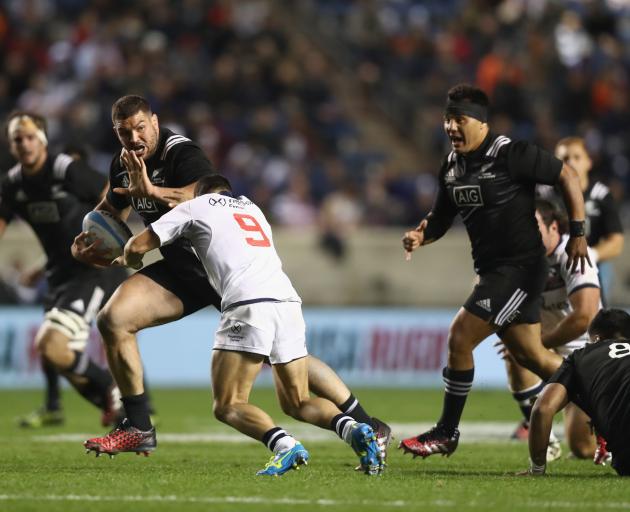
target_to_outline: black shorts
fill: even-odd
[[[98,312],[111,296],[116,289],[129,275],[123,267],[112,267],[107,269],[78,273],[71,279],[67,280],[60,285],[51,287],[46,294],[43,301],[46,313],[54,308],[73,311],[85,319],[88,323],[92,321]]]
[[[484,320],[493,324],[500,330],[512,323],[527,323],[531,324],[540,322],[540,311],[542,304],[542,295],[548,275],[547,258],[543,256],[530,265],[502,265],[490,271],[481,273],[479,282],[463,306],[466,310]]]
[[[182,301],[184,308],[184,314],[181,316],[187,316],[207,306],[211,305],[221,312],[221,298],[210,284],[205,274],[203,276],[189,272],[179,272],[176,266],[165,259],[163,259],[139,270],[140,273],[151,279],[161,286],[175,295]]]

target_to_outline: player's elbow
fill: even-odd
[[[574,312],[573,319],[573,324],[576,330],[580,335],[586,333],[590,324],[591,320],[593,319],[595,315],[591,314],[587,311],[580,311],[578,312]]]
[[[535,403],[531,413],[531,423],[535,423],[544,421],[552,419],[556,412],[552,404],[544,400],[539,399]]]

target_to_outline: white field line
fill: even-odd
[[[494,505],[488,502],[443,500],[415,501],[395,500],[391,501],[363,500],[306,499],[288,498],[271,498],[259,496],[190,497],[171,495],[140,496],[136,495],[126,496],[70,495],[56,495],[0,494],[0,501],[15,501],[19,502],[30,501],[59,502],[124,502],[149,503],[154,502],[181,503],[226,504],[253,505],[293,505],[316,506],[370,506],[404,508],[408,509],[433,507],[456,508],[482,508],[491,509]],[[519,503],[519,506],[535,509],[553,509],[630,510],[630,502],[591,502],[562,500],[564,501],[528,501]]]
[[[472,422],[470,423],[463,423],[460,427],[462,442],[508,442],[517,423],[509,422]],[[230,442],[237,443],[258,442],[231,429],[223,428],[205,432],[185,433],[161,432],[158,427],[158,441],[169,443],[195,443]],[[281,426],[301,441],[306,442],[331,441],[337,438],[333,432],[308,425],[299,423],[286,423]],[[398,440],[422,433],[434,425],[428,423],[392,423],[391,426],[394,437]],[[91,433],[70,433],[43,435],[36,435],[31,439],[41,442],[72,442],[83,441],[100,433],[96,431]],[[559,430],[557,434],[561,437]]]

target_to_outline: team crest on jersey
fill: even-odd
[[[226,199],[223,197],[222,197],[218,199],[213,198],[209,198],[209,200],[208,201],[210,206],[217,206],[215,205],[225,206],[226,204]]]
[[[453,188],[453,197],[456,205],[459,207],[482,206],[483,204],[483,200],[481,194],[481,188],[477,185],[472,185],[468,186],[458,186]]]

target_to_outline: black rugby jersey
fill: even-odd
[[[153,156],[145,161],[148,177],[153,185],[171,188],[181,188],[199,180],[202,176],[215,173],[214,168],[199,146],[187,138],[160,125],[158,146]],[[142,218],[146,227],[170,210],[168,206],[160,202],[144,198],[134,198],[114,193],[113,188],[129,186],[128,172],[121,161],[119,152],[113,159],[110,168],[110,186],[107,196],[108,203],[121,211],[130,205]],[[167,261],[185,273],[191,272],[205,279],[205,270],[193,252],[189,240],[179,239],[172,244],[160,248],[160,252]]]
[[[548,382],[562,384],[567,390],[569,399],[585,411],[592,420],[597,431],[606,439],[609,449],[614,454],[629,453],[628,435],[630,431],[630,340],[621,339],[602,341],[590,344],[584,348],[573,352],[562,364]]]
[[[589,186],[584,194],[586,218],[586,233],[587,241],[589,246],[595,246],[600,240],[608,235],[615,233],[622,233],[623,231],[618,211],[613,197],[608,187],[601,182],[597,181]]]
[[[558,180],[563,163],[539,147],[524,141],[513,142],[507,137],[488,134],[481,146],[473,152],[465,155],[459,155],[453,151],[445,159],[440,169],[438,194],[431,213],[431,228],[427,232],[427,238],[438,238],[449,228],[455,215],[459,213],[466,227],[471,243],[475,269],[479,273],[502,264],[519,264],[536,261],[544,255],[544,249],[535,216],[534,200],[536,183],[555,184]]]
[[[23,172],[21,164],[15,165],[3,179],[0,189],[0,217],[9,222],[16,214],[23,219],[31,226],[38,238],[47,256],[46,273],[50,286],[54,287],[73,277],[79,272],[98,273],[98,269],[93,269],[75,260],[71,253],[71,246],[76,235],[82,231],[82,219],[99,201],[100,195],[106,184],[106,177],[91,168],[84,162],[62,153],[57,155],[49,155],[42,169],[31,176]]]

